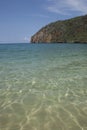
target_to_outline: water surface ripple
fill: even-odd
[[[87,130],[87,45],[85,44],[36,44],[38,45],[32,44],[0,44],[0,130]]]

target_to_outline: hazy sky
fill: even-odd
[[[82,15],[83,15],[87,14],[87,0],[0,0],[0,42],[28,42],[28,41],[32,35],[36,32],[42,27],[51,22],[59,20],[66,19],[77,16]]]

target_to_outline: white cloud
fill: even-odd
[[[85,0],[72,0],[74,1],[70,0],[67,0],[67,4],[71,7],[72,10],[75,10],[80,12],[84,14],[86,14],[87,12],[87,1]]]
[[[49,4],[47,8],[46,9],[50,11],[51,12],[52,12],[64,15],[69,15],[71,11],[76,11],[80,13],[81,14],[86,14],[87,12],[87,0],[48,0]]]
[[[24,39],[24,41],[29,41],[29,38],[25,36]]]

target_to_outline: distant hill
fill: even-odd
[[[68,43],[66,42],[73,43],[87,43],[87,15],[83,16],[81,16],[73,18],[67,20],[59,21],[54,22],[47,25],[41,29],[34,35],[31,38],[31,43],[66,43],[64,42]]]

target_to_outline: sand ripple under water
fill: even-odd
[[[0,45],[0,49],[3,51],[0,51],[0,130],[87,130],[87,46],[85,45],[57,45],[30,45],[21,45]]]

